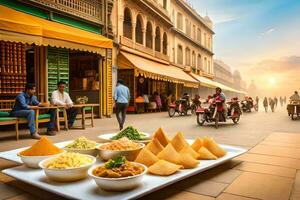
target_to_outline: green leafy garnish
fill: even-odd
[[[113,140],[117,140],[123,137],[127,137],[130,140],[143,140],[145,136],[145,135],[141,133],[136,129],[131,126],[129,126],[123,130],[116,135],[111,138]]]
[[[117,157],[113,159],[111,159],[105,163],[105,168],[110,169],[117,168],[121,166],[126,162],[126,158],[124,156],[121,156]]]

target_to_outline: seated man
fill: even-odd
[[[74,107],[73,106],[73,102],[70,97],[69,94],[64,91],[66,83],[62,81],[61,81],[57,83],[58,89],[54,91],[53,92],[51,96],[51,102],[53,105],[60,106],[66,106],[67,109],[68,125],[69,128],[72,128],[76,119],[76,117],[78,113],[78,109]],[[55,113],[51,113],[52,117],[53,115],[57,116],[56,115]]]
[[[290,97],[290,100],[295,101],[299,101],[300,99],[300,95],[299,97],[298,91],[293,92],[295,93]]]
[[[11,116],[16,117],[23,117],[27,119],[28,121],[28,125],[32,139],[40,139],[40,136],[37,131],[35,125],[35,112],[33,109],[39,106],[43,106],[43,104],[38,101],[36,96],[34,96],[35,90],[35,85],[30,83],[27,83],[25,87],[25,91],[21,92],[16,98],[14,106],[10,114]],[[55,122],[55,118],[51,118],[51,122],[50,124]]]

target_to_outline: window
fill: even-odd
[[[183,18],[181,13],[177,13],[177,28],[181,30],[183,30]]]
[[[168,44],[167,35],[165,32],[163,35],[163,54],[167,55],[167,46]]]
[[[190,59],[191,61],[190,57],[191,57],[190,53],[190,49],[188,48],[186,48],[186,66],[190,66],[191,64]]]
[[[201,29],[199,27],[197,30],[197,40],[200,44],[201,42]]]
[[[204,33],[204,46],[207,47],[207,35],[208,34]]]
[[[208,62],[208,73],[212,73],[211,66],[211,64],[209,60]]]
[[[163,8],[166,9],[167,9],[167,0],[163,0]]]
[[[196,40],[196,27],[197,26],[193,25],[192,36],[193,39]]]
[[[197,65],[198,69],[202,69],[202,60],[200,59],[202,59],[200,54],[198,54],[197,61]]]
[[[128,38],[131,39],[132,39],[132,24],[131,13],[129,9],[127,8],[125,8],[124,13],[123,29],[123,36]]]
[[[195,69],[196,65],[196,55],[194,51],[192,53],[192,67],[194,67]]]
[[[161,43],[160,28],[158,27],[156,27],[155,36],[155,51],[156,51],[160,52],[161,50]]]
[[[190,23],[188,19],[185,19],[186,30],[186,34],[190,37],[191,37],[191,21]]]
[[[153,46],[152,48],[153,43],[152,36],[152,26],[150,22],[147,23],[146,32],[146,47],[151,48],[152,50]]]
[[[140,44],[143,44],[143,39],[142,24],[142,19],[140,15],[137,16],[135,31],[136,38],[136,42]]]
[[[205,72],[208,72],[207,65],[207,58],[205,56],[204,61],[204,66]]]
[[[183,64],[183,50],[181,45],[178,45],[177,52],[177,63],[179,64]]]

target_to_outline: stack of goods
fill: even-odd
[[[45,168],[52,169],[69,169],[81,167],[91,164],[94,160],[89,156],[83,154],[71,152],[66,152],[68,153],[64,153],[57,157],[52,159],[48,162],[45,164]]]
[[[36,142],[29,148],[19,153],[22,156],[46,156],[58,154],[63,152],[63,150],[57,147],[46,137],[41,137],[41,139]]]
[[[24,86],[26,82],[26,64],[25,45],[18,43],[7,42],[1,41],[0,44],[0,75],[1,73],[0,80],[0,94],[2,94],[6,96],[14,96],[16,95],[24,89]]]
[[[71,143],[66,146],[65,148],[68,149],[83,149],[81,150],[95,149],[97,145],[98,144],[94,141],[86,139],[88,138],[83,137],[79,137],[79,138],[75,140]]]
[[[149,167],[148,170],[149,173],[157,175],[166,176],[173,174],[181,169],[195,168],[200,164],[199,160],[203,160],[216,159],[225,155],[226,151],[217,144],[212,138],[206,137],[202,140],[201,138],[197,138],[192,145],[188,143],[181,132],[177,133],[171,141],[160,127],[155,133],[152,140],[145,148],[141,150],[135,161],[143,164]]]

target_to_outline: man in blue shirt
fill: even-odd
[[[122,130],[125,121],[127,108],[129,103],[130,97],[130,93],[128,87],[124,85],[124,81],[122,80],[118,80],[117,83],[117,85],[114,92],[114,97],[116,108],[116,115],[119,125],[120,130]]]
[[[40,136],[37,131],[35,125],[35,112],[33,109],[39,106],[43,106],[43,104],[38,101],[36,96],[34,95],[35,91],[35,85],[30,83],[27,83],[25,87],[25,91],[22,92],[16,97],[14,106],[10,114],[11,116],[16,117],[23,117],[27,119],[28,121],[28,125],[32,139],[38,139],[41,137]],[[55,120],[55,117],[54,119],[51,120]]]

